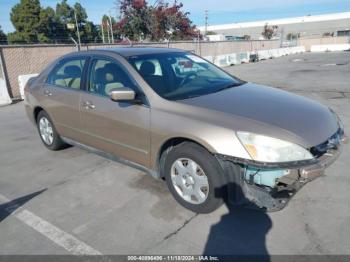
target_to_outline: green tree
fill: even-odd
[[[62,2],[61,3],[57,3],[56,8],[56,16],[60,22],[61,22],[65,25],[68,23],[73,23],[74,21],[74,11],[71,6],[67,3],[67,0],[62,0]]]
[[[87,23],[86,22],[88,17],[86,12],[85,8],[82,7],[80,3],[75,3],[73,9],[75,11],[78,23],[81,24]]]
[[[157,41],[171,38],[173,40],[184,40],[193,39],[194,37],[198,37],[198,31],[189,18],[189,13],[181,10],[183,5],[175,0],[171,5],[164,1],[157,1],[157,5],[148,5],[147,1],[143,0],[118,0],[118,6],[120,10],[121,18],[117,25],[118,30],[122,35],[126,36],[132,40],[138,41],[139,40],[155,40]]]
[[[213,31],[207,31],[206,35],[217,35],[217,33]]]
[[[94,39],[94,34],[93,36],[94,31],[92,27],[94,27],[93,23],[89,21],[89,25],[87,25],[87,14],[85,8],[82,7],[80,3],[75,3],[73,7],[73,20],[75,23],[75,16],[76,14],[76,19],[78,26],[79,31],[81,40],[83,42],[88,42]],[[78,36],[76,30],[75,31],[75,38],[79,37]]]
[[[76,27],[75,15],[76,15],[79,32],[80,34],[81,42],[93,42],[97,41],[98,37],[98,30],[95,25],[91,22],[87,20],[88,17],[85,8],[79,3],[75,3],[73,7],[68,4],[67,0],[62,0],[62,2],[56,5],[56,18],[60,25],[60,30],[58,30],[58,37],[66,42],[71,42],[70,37],[78,38],[77,32],[76,28],[70,31],[66,28],[68,23],[74,24],[74,27]]]
[[[16,4],[12,9],[10,16],[11,16],[11,20],[16,30],[16,31],[8,35],[8,39],[10,43],[49,43],[56,42],[56,39],[61,37],[60,32],[65,35],[63,27],[56,15],[55,10],[50,7],[42,8],[39,0],[21,0],[20,3]]]
[[[251,40],[251,36],[249,35],[245,35],[244,34],[243,39],[248,41]]]
[[[13,43],[71,43],[71,36],[77,39],[77,30],[68,30],[67,25],[69,23],[76,25],[75,16],[76,15],[78,27],[82,42],[93,42],[98,41],[99,36],[97,27],[91,22],[87,20],[88,17],[85,8],[79,3],[75,3],[73,7],[68,4],[67,0],[61,0],[56,6],[56,10],[50,7],[42,8],[39,0],[20,0],[20,2],[13,7],[10,14],[11,20],[16,30],[15,32],[8,34],[8,42]]]
[[[334,32],[327,32],[323,33],[322,37],[333,37],[334,36]]]
[[[152,9],[147,4],[146,0],[120,0],[119,3],[120,11],[121,15],[121,19],[118,24],[118,29],[122,35],[128,37],[129,39],[138,41],[153,38],[151,33],[153,24],[154,24],[152,14]]]
[[[83,33],[84,33],[81,40],[83,41],[81,42],[89,43],[94,42],[94,43],[102,41],[101,40],[101,39],[97,25],[96,27],[93,22],[87,21],[84,26],[83,29]]]
[[[266,39],[270,40],[271,39],[277,35],[277,32],[278,26],[276,25],[269,26],[268,24],[265,24],[262,34],[262,36]]]
[[[57,30],[60,26],[56,19],[55,10],[50,7],[48,7],[44,9],[41,9],[40,16],[38,31],[38,38],[39,42],[44,43],[50,43],[54,42],[57,36]]]
[[[3,44],[7,44],[7,36],[3,31],[0,25],[0,45]]]
[[[105,39],[105,43],[108,43],[108,36],[109,34],[111,40],[111,32],[110,27],[112,23],[112,29],[113,35],[115,40],[120,40],[121,36],[120,35],[120,31],[118,27],[118,24],[115,18],[107,15],[103,15],[102,19],[102,23],[101,25],[98,29],[99,39]],[[102,35],[103,32],[103,37]]]
[[[10,15],[10,19],[16,30],[14,33],[9,33],[8,38],[9,42],[14,43],[33,43],[38,42],[38,30],[40,26],[40,15],[41,9],[39,0],[22,0],[12,8]]]
[[[73,34],[67,28],[67,24],[70,23],[74,23],[74,21],[73,14],[74,16],[73,10],[67,2],[66,0],[62,0],[62,2],[56,4],[56,12],[55,12],[57,24],[58,25],[56,31],[56,38],[58,42],[71,42],[70,37]]]

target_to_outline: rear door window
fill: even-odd
[[[48,76],[47,83],[53,85],[67,88],[76,89],[80,89],[82,78],[82,74],[83,70],[86,60],[85,58],[73,58],[71,59],[66,59],[60,62],[53,70]]]

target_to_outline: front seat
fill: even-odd
[[[154,75],[155,73],[155,66],[152,62],[148,61],[144,61],[141,65],[139,71],[139,72],[146,82],[159,94],[161,94],[165,92],[163,77],[158,75]]]
[[[111,91],[125,86],[122,80],[122,75],[121,71],[117,65],[112,63],[109,63],[104,66],[105,77],[106,85],[105,83],[104,93],[105,95],[109,95]]]
[[[65,67],[64,71],[66,86],[75,89],[80,89],[81,75],[81,69],[79,66],[73,65],[71,66],[69,66]]]
[[[90,90],[92,92],[100,94],[103,94],[105,88],[106,82],[106,73],[104,69],[105,68],[98,68],[95,73],[95,78],[93,84],[93,85]]]

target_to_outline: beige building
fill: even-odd
[[[252,39],[258,39],[262,37],[261,34],[265,25],[278,25],[277,39],[281,36],[285,39],[288,34],[298,35],[303,38],[313,38],[325,35],[342,36],[350,36],[350,12],[345,12],[343,13],[336,13],[330,14],[298,17],[269,20],[264,20],[251,22],[214,25],[208,26],[207,31],[212,31],[218,34],[221,34],[227,37],[234,36],[241,37],[248,34]],[[198,28],[204,33],[206,28],[202,26]]]

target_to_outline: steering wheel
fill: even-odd
[[[192,79],[195,79],[198,75],[194,72],[190,72],[181,82],[179,86],[181,87],[182,86],[188,82]]]

